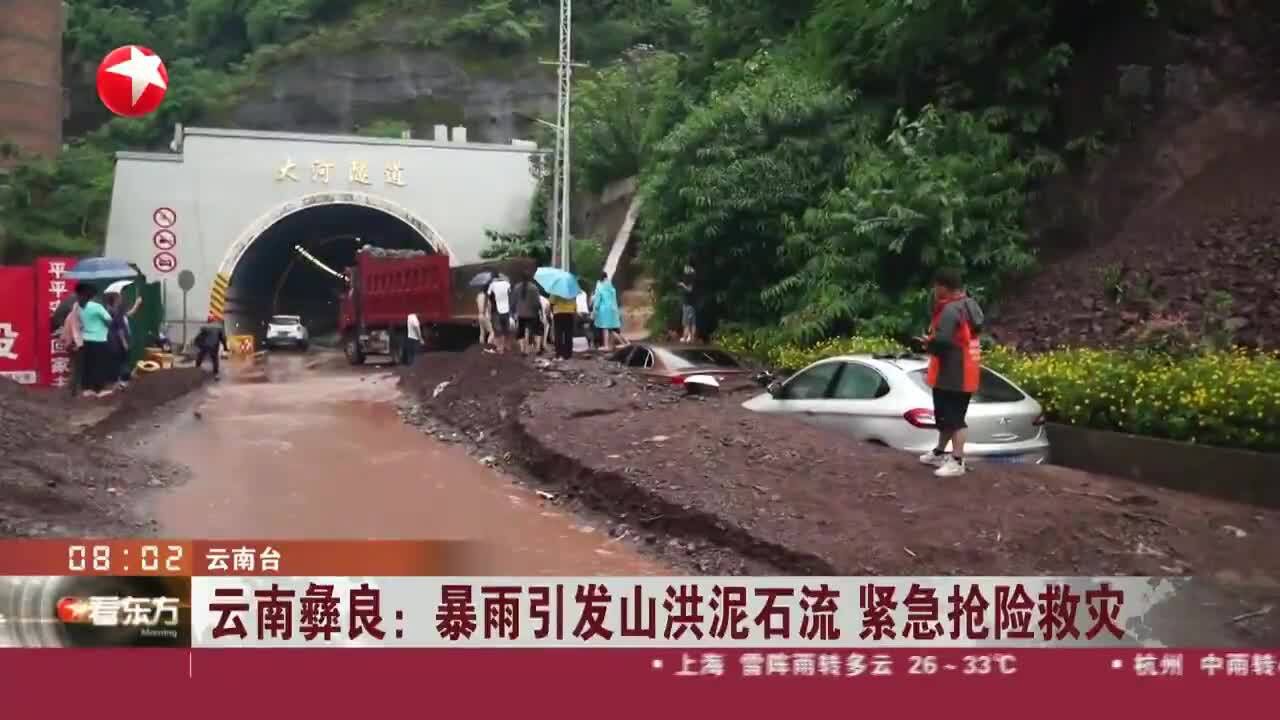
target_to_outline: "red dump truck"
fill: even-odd
[[[453,294],[449,256],[410,252],[401,254],[391,251],[368,252],[362,251],[356,254],[356,264],[346,270],[347,286],[340,303],[339,330],[348,360],[354,365],[363,364],[368,355],[386,355],[399,363],[403,355],[402,350],[407,334],[407,316],[412,313],[417,313],[425,341],[432,333],[433,327],[453,322]]]

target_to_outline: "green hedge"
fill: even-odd
[[[1031,354],[993,345],[984,349],[984,364],[1014,380],[1042,403],[1050,419],[1061,423],[1211,445],[1275,452],[1280,450],[1280,355],[1237,350],[1206,352],[1179,359],[1147,352],[1074,348]],[[838,354],[901,351],[901,345],[889,339],[870,337],[838,338],[805,347],[771,342],[767,334],[730,331],[716,337],[723,348],[775,368],[797,370],[816,360]]]

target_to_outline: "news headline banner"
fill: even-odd
[[[204,576],[318,576],[341,575],[409,576],[456,575],[474,571],[484,546],[472,542],[379,540],[357,541],[230,539],[225,540],[102,539],[0,540],[0,576]]]
[[[1177,597],[1191,581],[1183,578],[853,577],[749,578],[732,577],[620,578],[333,577],[307,578],[196,577],[191,582],[192,642],[196,647],[379,646],[428,647],[887,647],[1161,647],[1171,643],[1158,629],[1177,625]]]

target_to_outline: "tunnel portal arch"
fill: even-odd
[[[386,198],[364,193],[342,192],[321,192],[302,196],[295,200],[278,205],[257,218],[228,248],[219,266],[218,275],[226,279],[231,278],[250,246],[264,235],[268,230],[287,217],[314,207],[330,205],[345,205],[360,206],[378,210],[402,221],[416,232],[435,252],[448,255],[452,266],[456,261],[456,256],[443,237],[427,222],[399,204]]]
[[[398,203],[381,196],[355,192],[320,192],[302,196],[271,208],[248,225],[224,253],[210,288],[209,320],[219,322],[230,319],[229,314],[238,301],[232,299],[240,276],[256,267],[248,267],[261,260],[264,251],[273,250],[260,244],[278,242],[278,230],[298,220],[305,222],[316,213],[329,213],[344,209],[381,218],[403,228],[406,238],[419,238],[423,249],[449,257],[451,266],[457,264],[456,254],[440,233],[427,221]],[[286,269],[281,285],[289,273]]]

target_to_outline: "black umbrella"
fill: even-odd
[[[499,273],[495,273],[491,271],[483,271],[472,278],[468,286],[478,288],[485,287],[491,282],[495,280],[507,280],[506,276]]]

